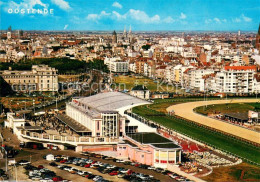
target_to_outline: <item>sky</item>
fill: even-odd
[[[174,31],[183,30],[194,31],[198,30],[213,31],[257,31],[260,21],[260,0],[0,0],[0,29],[5,30],[11,25],[12,29],[35,30],[123,30],[125,26],[127,31],[131,25],[132,31],[152,31],[165,30]],[[49,10],[47,14],[32,13],[31,9],[45,9]],[[25,11],[22,14],[22,8]]]

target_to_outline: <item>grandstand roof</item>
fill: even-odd
[[[133,108],[135,105],[142,104],[148,104],[150,103],[146,101],[120,92],[108,92],[104,93],[100,93],[92,96],[76,99],[73,103],[73,101],[69,104],[71,104],[78,108],[82,111],[91,115],[94,117],[96,117],[101,113],[114,111],[118,111],[119,109],[124,107],[133,105]]]

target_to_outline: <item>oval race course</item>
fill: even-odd
[[[247,103],[260,102],[260,99],[238,99],[234,100],[220,100],[206,101],[190,102],[181,104],[173,105],[167,108],[167,112],[174,111],[176,115],[181,117],[195,122],[215,129],[236,136],[255,143],[260,144],[260,133],[251,130],[238,126],[222,121],[204,116],[197,113],[192,110],[196,108],[197,107],[208,105],[224,104],[229,103]]]

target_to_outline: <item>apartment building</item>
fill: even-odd
[[[129,63],[128,61],[124,61],[119,57],[114,57],[112,58],[105,58],[104,63],[105,64],[107,65],[110,71],[117,73],[125,73],[129,72]]]
[[[203,92],[205,89],[205,85],[204,81],[203,76],[214,73],[214,70],[212,69],[190,69],[188,72],[189,76],[188,85],[189,89],[192,89]]]
[[[254,76],[256,72],[256,66],[225,66],[223,70],[222,71],[217,73],[215,78],[216,86],[215,90],[218,92],[227,93],[252,93],[255,89],[253,84]]]

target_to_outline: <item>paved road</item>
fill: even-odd
[[[260,102],[260,99],[238,99],[234,100],[220,100],[206,101],[190,102],[181,104],[173,105],[167,108],[167,112],[174,111],[176,115],[184,118],[207,126],[234,135],[255,143],[260,144],[260,133],[228,123],[215,119],[204,116],[197,113],[193,111],[194,108],[206,105],[226,104],[227,103],[247,103]]]

